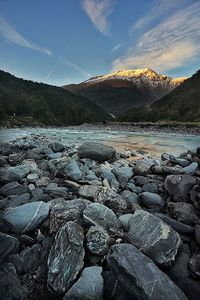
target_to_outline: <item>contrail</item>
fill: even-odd
[[[51,70],[49,72],[46,77],[46,79],[50,79],[49,78],[52,74],[56,68],[60,61],[62,57],[61,55],[53,66]]]

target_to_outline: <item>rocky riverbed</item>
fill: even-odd
[[[159,159],[131,152],[117,153],[113,147],[93,142],[86,142],[79,146],[71,146],[35,136],[15,140],[9,143],[0,143],[0,288],[2,300],[27,299],[101,300],[105,299],[122,300],[136,299],[165,300],[198,300],[200,291],[200,148],[183,153],[177,157],[164,152]]]

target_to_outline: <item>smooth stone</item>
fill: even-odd
[[[18,239],[12,236],[0,232],[0,265],[4,261],[6,257],[12,253],[14,253],[18,250],[19,246],[19,242]]]
[[[145,207],[149,208],[153,206],[164,207],[165,203],[163,199],[161,198],[159,194],[157,194],[149,192],[144,192],[140,195],[140,200],[141,202]]]
[[[166,223],[172,227],[175,231],[182,235],[189,235],[193,234],[194,230],[194,228],[193,227],[182,223],[171,218],[164,214],[159,213],[155,213],[156,216],[160,218]]]
[[[195,163],[192,163],[188,166],[183,168],[185,174],[194,174],[198,167],[198,163],[197,162],[193,162]]]
[[[21,284],[20,280],[18,276],[15,268],[13,264],[9,263],[7,264],[2,266],[0,270],[0,286],[1,296],[1,300],[23,300],[27,299],[28,294],[28,290],[23,286]]]
[[[0,190],[0,194],[2,194],[4,196],[16,195],[20,195],[26,193],[30,192],[29,191],[28,187],[26,186],[24,186],[15,181],[11,182],[10,182],[3,186]]]
[[[95,196],[96,197],[100,190],[100,187],[93,185],[84,185],[80,187],[78,191],[79,196],[90,200],[94,200]]]
[[[187,225],[192,225],[192,226],[198,222],[198,218],[196,214],[196,212],[194,208],[191,204],[183,202],[179,202],[175,203],[172,202],[168,203],[168,208],[171,216],[178,221],[183,223]]]
[[[129,179],[130,180],[134,173],[133,170],[133,168],[128,166],[124,166],[120,167],[116,167],[112,169],[112,171],[115,175],[117,178],[118,182],[122,185],[122,183],[128,183]]]
[[[55,152],[60,152],[64,151],[65,148],[63,144],[58,142],[55,142],[51,143],[47,146],[50,148]]]
[[[50,186],[49,185],[45,188],[44,189],[44,193],[58,197],[63,197],[67,196],[68,190],[66,187]]]
[[[119,244],[111,247],[107,259],[110,270],[115,274],[117,278],[120,282],[123,287],[132,299],[151,300],[187,300],[187,298],[181,290],[174,284],[172,280],[155,265],[151,259],[140,252],[137,248],[132,245],[128,244]]]
[[[166,177],[164,184],[165,189],[166,189],[171,196],[173,196],[174,200],[177,201],[187,201],[188,199],[188,194],[189,192],[195,184],[196,183],[196,179],[193,177],[189,175],[170,175]]]
[[[136,185],[142,186],[149,183],[148,178],[147,178],[144,176],[136,175],[138,176],[134,176],[134,181]]]
[[[83,212],[83,215],[85,223],[98,226],[98,225],[102,227],[109,232],[114,233],[121,232],[122,230],[121,224],[119,220],[113,211],[107,207],[98,203],[93,203],[89,205],[88,205]]]
[[[176,166],[171,167],[169,166],[165,166],[159,165],[157,166],[153,166],[151,169],[152,173],[155,174],[160,175],[158,174],[162,175],[175,174],[175,175],[179,174],[183,174],[184,172],[183,168],[178,165]]]
[[[155,161],[151,159],[142,159],[137,161],[135,166],[134,173],[138,175],[146,175],[150,173],[151,173],[150,170],[153,165],[155,165]]]
[[[66,296],[62,299],[65,300],[103,300],[103,287],[104,287],[102,275],[102,267],[96,266],[90,266],[92,267],[88,267],[83,270],[79,279],[69,290],[65,295]]]
[[[99,226],[91,226],[88,231],[86,237],[87,243],[86,245],[90,252],[97,255],[103,256],[107,253],[109,248],[107,242],[109,236],[107,232],[103,227]]]
[[[3,183],[8,183],[14,181],[19,181],[27,175],[27,170],[22,166],[16,166],[14,167],[4,167],[0,168],[0,181]]]
[[[142,190],[145,192],[149,192],[153,193],[158,194],[158,185],[155,183],[148,183],[146,184],[145,184],[142,186]]]
[[[51,205],[49,217],[47,221],[49,222],[49,230],[50,234],[55,233],[57,232],[59,228],[63,226],[69,221],[75,221],[79,223],[83,221],[83,211],[91,202],[87,200],[81,199],[76,199],[68,201],[65,201],[65,200],[61,198],[56,204],[56,201],[54,206],[53,202]]]
[[[159,218],[152,214],[148,212],[141,210],[137,210],[129,220],[129,231],[127,232],[127,236],[131,243],[134,245],[145,254],[149,256],[154,261],[159,264],[169,264],[174,260],[177,253],[178,249],[181,244],[181,240],[179,234],[170,227]]]
[[[111,170],[106,167],[101,165],[99,169],[98,170],[99,174],[102,179],[107,179],[111,187],[112,187],[118,190],[119,186],[118,180],[117,182],[115,175],[111,172]]]
[[[82,174],[78,165],[76,161],[71,159],[71,160],[68,161],[70,162],[67,162],[64,172],[66,176],[70,178],[71,180],[78,181],[82,179]]]
[[[114,148],[109,146],[98,143],[88,142],[86,142],[80,146],[78,152],[78,156],[81,158],[88,158],[93,160],[102,161],[106,161],[111,160],[114,158],[116,151]]]
[[[28,182],[32,183],[36,183],[39,179],[39,176],[36,174],[29,174],[27,177]]]
[[[47,203],[40,201],[42,202],[34,202],[27,204],[22,205],[14,208],[10,208],[6,210],[4,214],[4,218],[8,223],[10,227],[12,232],[21,233],[29,232],[39,227],[47,217],[49,213],[49,206]]]
[[[82,227],[74,222],[67,222],[64,226],[60,228],[55,237],[54,242],[49,254],[48,261],[48,277],[47,281],[49,289],[58,295],[64,294],[71,287],[84,265],[84,257],[85,253],[83,245],[84,237],[83,231]]]
[[[134,192],[127,194],[126,197],[124,197],[127,204],[130,208],[133,208],[135,204],[139,204],[139,196]]]
[[[55,152],[57,153],[48,154],[47,157],[52,160],[61,158],[62,156],[62,152]]]

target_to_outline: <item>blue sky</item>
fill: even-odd
[[[0,69],[7,71],[19,77],[36,81],[57,85],[83,81],[90,77],[121,69],[131,69],[149,67],[161,73],[176,77],[191,75],[200,68],[200,0],[58,0],[0,0]]]

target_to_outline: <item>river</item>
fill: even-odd
[[[26,137],[32,135],[36,135],[45,136],[53,141],[54,140],[58,140],[62,142],[67,145],[76,144],[80,144],[86,141],[96,141],[111,145],[117,149],[117,150],[122,151],[126,148],[135,151],[145,151],[153,156],[158,156],[164,152],[170,153],[176,155],[188,150],[188,149],[195,150],[197,146],[200,146],[200,137],[196,135],[185,135],[153,133],[130,132],[116,131],[111,131],[86,129],[86,130],[74,127],[60,128],[32,128],[28,127],[24,128],[0,129],[0,142],[6,142],[14,140],[18,138]]]

